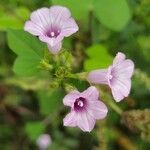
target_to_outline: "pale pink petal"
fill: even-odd
[[[77,126],[77,114],[73,111],[68,114],[66,116],[63,120],[63,122],[64,126],[68,126],[73,127]]]
[[[28,21],[25,23],[24,30],[36,36],[42,35],[44,33],[43,29],[35,24],[31,21]]]
[[[50,25],[50,20],[49,9],[47,8],[41,8],[33,12],[32,13],[30,18],[33,23],[35,23],[35,24],[43,29],[46,29],[44,28]]]
[[[54,46],[52,47],[48,44],[47,43],[49,51],[53,54],[57,54],[61,49],[62,45],[61,41],[60,43],[58,43]]]
[[[107,74],[108,70],[106,69],[98,69],[100,70],[95,70],[90,72],[88,75],[87,79],[90,83],[99,84],[107,84],[108,82],[107,83],[108,78],[107,80]]]
[[[118,102],[120,101],[129,95],[131,87],[131,79],[118,78],[114,78],[111,83],[111,88],[114,99]]]
[[[65,117],[64,121],[64,125],[66,126],[70,126],[74,127],[77,126],[82,130],[86,132],[90,132],[94,127],[97,118],[98,119],[103,119],[107,114],[107,108],[103,102],[98,101],[99,92],[98,91],[95,87],[92,86],[88,88],[88,89],[81,93],[77,91],[72,91],[70,94],[66,95],[64,99],[63,100],[64,105],[71,106],[71,113],[70,113]]]
[[[98,100],[96,101],[90,101],[89,104],[87,111],[93,118],[98,119],[102,119],[106,117],[108,110],[105,104],[102,102]]]
[[[126,56],[124,56],[126,55],[120,52],[119,51],[113,61],[113,64],[116,64],[121,62],[124,61]]]
[[[108,67],[110,68],[102,70],[97,70],[90,72],[87,78],[88,81],[92,83],[103,84],[108,84],[110,87],[112,91],[113,96],[116,101],[119,101],[123,99],[129,95],[131,87],[131,78],[133,74],[134,70],[134,65],[133,61],[129,59],[125,59],[125,54],[119,52],[115,58],[112,65]]]
[[[113,68],[112,76],[113,74],[116,78],[118,76],[124,78],[122,77],[127,78],[131,78],[132,74],[133,76],[134,69],[134,65],[133,61],[132,61],[128,59],[126,60],[125,60],[118,65],[115,65]]]
[[[60,25],[62,20],[63,21],[64,21],[71,17],[71,13],[70,13],[69,9],[65,8],[67,7],[59,6],[54,6],[50,7],[50,12],[49,10],[50,14],[51,21],[53,24]]]
[[[73,91],[71,92],[64,97],[63,101],[64,105],[72,107],[73,106],[76,99],[79,98],[80,94],[78,91]]]
[[[24,28],[25,30],[26,31],[36,36],[38,36],[41,41],[47,43],[50,50],[53,54],[54,54],[58,53],[61,48],[62,44],[62,41],[64,37],[67,37],[72,34],[78,30],[78,27],[75,21],[71,16],[70,10],[65,7],[61,6],[53,6],[49,8],[42,8],[35,11],[31,13],[30,20],[31,21],[27,21]]]
[[[60,42],[60,41],[56,43],[56,38],[51,38],[47,36],[43,35],[40,35],[39,38],[41,41],[46,43],[52,46],[53,46]]]
[[[121,93],[119,89],[115,87],[115,88],[110,89],[112,90],[112,94],[115,101],[118,102],[119,102],[125,98],[123,94]]]
[[[54,44],[47,43],[50,44],[52,46],[56,45],[56,44],[61,42],[63,39],[64,37],[61,33],[57,38],[56,37],[53,43]]]
[[[77,116],[77,126],[82,130],[85,132],[90,132],[94,127],[96,120],[86,112],[81,112],[83,113],[78,113]]]
[[[49,43],[52,39],[44,35],[40,35],[39,38],[42,42]]]
[[[63,36],[61,36],[61,35],[56,38],[52,38],[45,36],[41,35],[40,37],[39,35],[39,39],[44,42],[48,44],[52,47],[59,43],[63,40]]]
[[[66,37],[67,37],[78,31],[79,27],[78,26],[73,18],[68,19],[67,21],[63,22],[61,29],[62,34]]]
[[[133,74],[134,69],[134,65],[133,61],[129,60],[131,59],[126,59],[125,61],[125,55],[121,53],[116,56],[117,57],[116,60],[117,58],[115,65],[114,63],[111,71],[112,79],[111,78],[109,86],[111,87],[111,88],[114,99],[118,102],[120,101],[129,95],[131,87],[131,79],[130,79]]]
[[[86,90],[84,91],[80,94],[82,98],[83,97],[85,98],[89,101],[90,100],[98,100],[99,95],[99,91],[95,88],[97,87],[92,86],[90,87]]]

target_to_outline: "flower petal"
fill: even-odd
[[[48,44],[47,43],[48,46],[49,52],[50,50],[52,54],[56,54],[60,51],[62,46],[62,42],[58,43],[54,46],[52,47]]]
[[[71,14],[69,10],[70,9],[65,8],[67,7],[59,6],[52,6],[51,8],[50,6],[50,10],[49,13],[50,11],[50,16],[52,24],[59,25],[60,25],[61,21],[65,21],[66,19],[70,18]]]
[[[87,110],[90,115],[96,119],[102,119],[106,117],[108,110],[105,104],[102,102],[98,100],[96,101],[90,101],[89,106]]]
[[[129,95],[131,87],[131,81],[130,79],[118,78],[114,78],[111,83],[111,86],[112,94],[115,100],[118,102],[120,101]]]
[[[32,11],[31,17],[30,17],[32,22],[43,29],[44,31],[45,27],[46,27],[52,24],[50,22],[50,18],[49,9],[47,8],[41,8],[37,10],[33,12]]]
[[[63,101],[64,105],[68,106],[73,107],[75,100],[80,97],[80,93],[77,91],[73,91],[71,92],[64,97]]]
[[[81,112],[83,113],[78,113],[77,116],[77,126],[82,130],[86,132],[90,132],[94,127],[95,123],[96,120],[86,112]]]
[[[82,97],[87,98],[88,102],[90,100],[98,100],[99,95],[99,91],[95,88],[97,87],[92,86],[88,88],[88,89],[84,91],[80,94],[81,96]]]
[[[44,42],[48,44],[52,47],[61,42],[64,37],[60,35],[56,38],[51,38],[44,35],[40,35],[42,36],[39,36],[39,39]]]
[[[113,65],[121,62],[126,59],[124,58],[126,57],[125,54],[124,54],[120,52],[119,51],[113,61]]]
[[[68,19],[67,21],[63,22],[61,29],[62,34],[66,37],[67,37],[78,31],[79,27],[78,26],[73,18]]]
[[[64,126],[69,126],[73,127],[77,126],[77,116],[75,112],[73,111],[68,114],[66,116],[63,120],[63,122]]]
[[[55,38],[50,38],[44,35],[40,35],[39,38],[42,42],[49,43],[51,42],[49,41],[51,41]]]
[[[107,74],[108,70],[106,69],[98,69],[100,70],[95,70],[90,72],[88,75],[87,80],[92,83],[97,84],[107,84],[108,83],[107,79],[108,81],[107,76]]]
[[[31,21],[28,21],[25,23],[24,30],[36,36],[42,35],[43,33],[43,29],[35,24]]]
[[[133,76],[134,69],[134,65],[133,61],[132,61],[128,59],[126,60],[125,60],[119,64],[114,66],[113,68],[113,72],[112,75],[116,77],[129,78],[131,78],[132,74]]]

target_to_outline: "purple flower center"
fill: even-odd
[[[55,38],[60,34],[61,30],[60,29],[56,27],[57,28],[52,28],[47,30],[45,33],[46,36],[51,38]]]
[[[74,110],[77,111],[81,111],[85,109],[86,103],[86,99],[82,97],[79,97],[79,98],[75,100],[74,105]]]

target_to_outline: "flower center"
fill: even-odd
[[[109,77],[108,78],[111,80],[113,76],[111,74],[107,76]]]
[[[107,78],[107,80],[110,87],[112,83],[115,75],[114,71],[112,66],[111,65],[108,69]]]
[[[83,107],[84,103],[83,105],[83,101],[79,100],[77,103],[78,106]]]
[[[74,109],[77,111],[82,111],[85,107],[86,103],[86,99],[82,97],[79,97],[79,98],[75,100],[74,105]]]
[[[50,33],[51,37],[55,37],[55,32],[51,31],[53,32]]]
[[[56,28],[52,28],[52,29],[46,31],[45,35],[48,37],[52,38],[56,38],[60,33],[60,30]]]

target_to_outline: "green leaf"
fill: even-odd
[[[127,0],[114,0],[116,1],[110,0],[82,0],[82,3],[81,0],[52,0],[52,3],[56,5],[62,5],[67,7],[71,10],[72,16],[81,21],[82,21],[87,24],[87,22],[89,15],[90,11],[93,11],[95,15],[102,24],[109,28],[113,30],[119,31],[123,29],[126,25],[130,19],[131,17],[128,5],[126,1]]]
[[[33,57],[29,56],[30,57],[18,57],[15,61],[13,68],[14,72],[19,75],[24,76],[26,75],[27,76],[33,75],[37,73],[38,73],[39,69],[38,67],[39,63],[41,60],[41,59],[34,56]]]
[[[28,136],[30,139],[30,140],[35,141],[44,131],[44,125],[40,122],[28,122],[25,127],[25,131]]]
[[[52,3],[56,5],[62,5],[69,8],[71,12],[73,17],[82,21],[86,21],[88,17],[88,13],[89,11],[92,7],[92,1],[94,0],[82,0],[82,3],[81,0],[52,0]]]
[[[3,10],[3,7],[2,10],[0,12],[0,30],[4,31],[8,29],[7,28],[15,29],[19,29],[23,28],[24,23],[27,19],[29,15],[30,12],[29,11],[26,7],[19,7],[15,9],[10,12],[10,10],[8,11]]]
[[[21,6],[22,7],[17,7],[19,8],[15,9],[15,14],[23,20],[26,21],[28,18],[29,20],[30,13],[29,9],[27,7]]]
[[[101,45],[94,45],[90,47],[86,50],[86,52],[89,58],[86,61],[85,59],[84,66],[84,67],[86,71],[90,71],[94,69],[98,69],[107,67],[111,64],[113,59],[111,55],[108,52],[107,48],[105,46]]]
[[[95,0],[94,3],[94,8],[93,10],[95,15],[102,24],[109,28],[113,30],[119,31],[123,29],[126,26],[129,21],[131,17],[131,16],[128,5],[126,1],[127,0],[114,0],[116,1],[110,0]]]
[[[38,66],[44,55],[44,44],[39,41],[36,37],[34,37],[28,33],[24,31],[20,30],[8,30],[8,36],[7,34],[8,40],[8,44],[11,50],[12,49],[18,56],[18,58],[17,58],[13,67],[14,72],[19,75],[23,75],[25,76],[29,75],[33,75],[37,73],[39,70]]]
[[[60,89],[54,89],[56,90],[49,91],[43,90],[45,91],[39,91],[38,94],[39,99],[40,111],[42,114],[47,115],[55,111],[56,110],[58,110],[62,104],[62,100],[64,95],[62,90]]]
[[[44,51],[41,49],[43,49],[43,45],[37,38],[26,32],[22,30],[17,30],[9,29],[8,32],[8,43],[10,48],[18,55],[29,55],[29,54],[33,55],[33,54],[38,56],[39,57],[43,56],[44,55]]]

